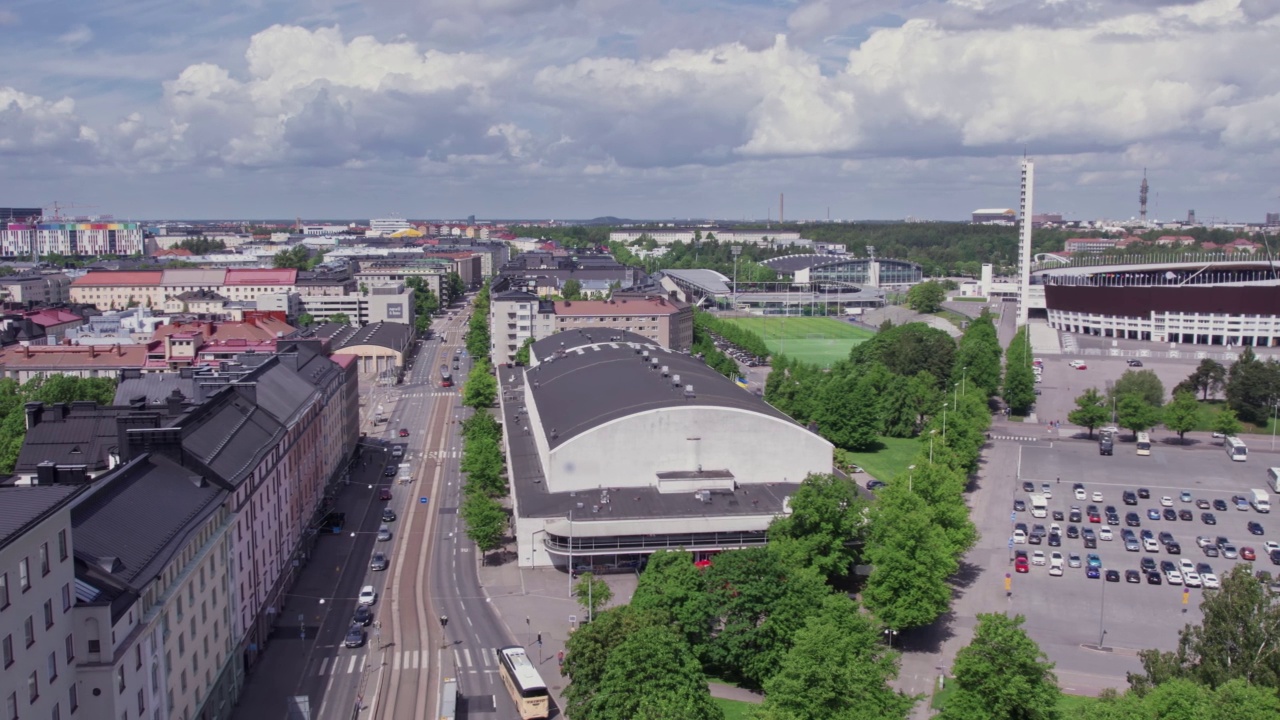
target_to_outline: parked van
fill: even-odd
[[[1280,493],[1280,467],[1269,467],[1267,470],[1268,480],[1268,484],[1271,488],[1272,491]]]

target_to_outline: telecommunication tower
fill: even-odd
[[[1139,198],[1140,202],[1140,218],[1143,223],[1145,223],[1147,216],[1147,205],[1149,188],[1146,174],[1146,170],[1144,167],[1144,174],[1140,188]]]
[[[1034,163],[1024,156],[1021,167],[1019,255],[1018,259],[1019,273],[1019,300],[1017,325],[1027,324],[1030,295],[1030,275],[1032,255],[1032,232],[1034,173]]]

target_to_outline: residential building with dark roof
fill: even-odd
[[[709,368],[701,359],[661,347],[647,338],[624,331],[603,329],[562,332],[532,344],[531,367],[498,367],[500,401],[511,484],[520,565],[584,569],[633,567],[648,553],[669,547],[705,552],[764,544],[769,522],[787,511],[786,500],[808,474],[832,471],[833,445]]]
[[[619,292],[607,300],[546,300],[519,289],[491,293],[489,316],[492,361],[497,364],[512,362],[518,350],[530,338],[536,341],[567,330],[611,329],[636,333],[668,349],[687,352],[693,345],[693,311],[690,305],[660,292],[650,294]]]
[[[75,546],[74,669],[84,717],[228,717],[243,685],[244,671],[233,628],[234,577],[231,535],[238,517],[229,507],[227,490],[195,470],[160,454],[141,453],[96,481],[77,501],[71,513]]]
[[[617,289],[626,290],[644,284],[646,277],[642,270],[619,263],[610,256],[585,254],[576,256],[558,255],[546,252],[529,252],[520,254],[505,264],[498,270],[497,279],[505,282],[503,289],[522,290],[538,296],[563,296],[564,284],[570,280],[577,280],[581,283],[600,282]]]
[[[13,302],[41,306],[62,304],[70,302],[70,290],[71,279],[65,274],[60,272],[52,273],[25,272],[0,278],[0,298],[7,302]]]
[[[71,612],[76,588],[75,566],[72,560],[72,506],[85,487],[68,485],[47,487],[0,487],[0,640],[3,644],[3,671],[0,675],[0,698],[4,703],[5,717],[31,718],[70,717],[80,702],[74,664],[79,657],[74,644],[76,626]]]
[[[325,341],[333,355],[355,356],[360,373],[377,375],[398,380],[404,372],[406,358],[412,346],[414,329],[408,325],[396,322],[385,322],[358,327],[334,323],[327,323],[314,328],[311,336]]]

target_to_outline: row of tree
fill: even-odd
[[[463,456],[459,468],[465,476],[462,501],[459,514],[464,524],[467,537],[475,542],[482,555],[502,546],[509,525],[507,512],[499,500],[506,495],[508,488],[505,473],[505,464],[501,448],[501,425],[484,409],[480,409],[463,422]]]
[[[1114,384],[1106,396],[1094,388],[1089,388],[1075,399],[1076,408],[1068,414],[1069,422],[1088,429],[1091,437],[1094,429],[1113,421],[1119,427],[1135,433],[1149,430],[1162,423],[1169,430],[1178,434],[1180,439],[1185,439],[1185,433],[1195,429],[1200,423],[1200,407],[1195,395],[1196,389],[1190,378],[1175,387],[1173,398],[1165,404],[1163,384],[1152,370],[1127,370]],[[1233,409],[1227,407],[1214,417],[1212,429],[1225,435],[1236,435],[1242,427]],[[1197,378],[1198,368],[1191,378]]]
[[[0,381],[0,442],[0,475],[12,473],[24,442],[27,428],[24,405],[28,402],[41,402],[49,404],[82,401],[92,401],[102,405],[113,405],[117,382],[112,378],[81,378],[69,375],[56,374],[43,378],[36,378],[20,385],[14,380],[6,378]]]
[[[734,346],[746,352],[761,358],[768,358],[771,352],[764,340],[756,333],[704,311],[695,309],[694,321],[695,328],[706,331],[711,335],[713,340],[717,338]]]
[[[406,279],[405,285],[414,291],[414,303],[415,331],[418,337],[425,338],[429,331],[433,315],[440,307],[439,299],[431,290],[423,278],[414,276]]]
[[[484,283],[474,299],[465,340],[465,347],[470,356],[478,360],[489,357],[491,346],[490,332],[488,320],[490,292],[488,283]]]
[[[281,250],[274,255],[272,260],[274,268],[283,269],[311,270],[323,261],[325,253],[321,251],[314,251],[306,246],[299,244],[287,249]]]
[[[1035,376],[1032,368],[1034,360],[1030,346],[1028,326],[1025,325],[1019,328],[1010,344],[1005,350],[1004,380],[1002,386],[1003,398],[1013,414],[1023,415],[1027,414],[1035,401]]]

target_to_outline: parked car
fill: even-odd
[[[1108,582],[1120,582],[1120,572],[1115,569],[1109,569],[1105,571],[1105,580]]]
[[[1147,518],[1151,520],[1160,520],[1161,516],[1160,510],[1156,508],[1149,508],[1147,511]]]
[[[1180,495],[1180,501],[1184,503],[1188,503],[1192,502],[1193,496],[1189,491],[1183,491]]]
[[[361,588],[358,595],[358,604],[372,605],[376,603],[377,597],[377,593],[372,585],[366,585]]]
[[[879,480],[871,479],[865,483],[867,490],[872,491],[886,486],[886,483]],[[1025,502],[1021,500],[1017,500],[1015,503],[1015,511],[1025,511],[1026,509]]]
[[[408,428],[399,428],[399,437],[405,438],[410,436],[410,432]]]
[[[1028,573],[1029,569],[1028,558],[1024,555],[1019,555],[1015,560],[1015,571],[1018,573]]]
[[[344,646],[348,648],[358,648],[364,645],[366,637],[364,629],[358,625],[352,625],[349,629],[344,639]]]
[[[1239,547],[1239,558],[1248,561],[1252,561],[1256,560],[1256,552],[1252,547],[1246,546]]]
[[[353,614],[352,621],[353,625],[368,626],[372,623],[373,617],[373,612],[370,605],[357,605],[356,609]]]
[[[385,553],[377,552],[372,555],[370,563],[370,568],[375,571],[383,571],[387,569],[389,565],[388,559]]]
[[[1209,512],[1202,512],[1201,515],[1201,521],[1206,525],[1216,525],[1216,517],[1213,513]]]
[[[1131,583],[1139,583],[1141,580],[1141,574],[1136,570],[1130,569],[1125,571],[1125,578],[1126,582]]]
[[[1122,500],[1125,505],[1137,505],[1138,499],[1136,492],[1125,490],[1122,495]]]
[[[1129,359],[1126,364],[1130,367],[1143,367],[1143,364],[1141,360],[1133,359]]]
[[[1228,510],[1228,506],[1225,500],[1219,498],[1212,501],[1213,510],[1223,512]]]
[[[383,522],[391,522],[396,521],[397,517],[393,509],[388,507],[384,507],[382,511],[381,518]]]
[[[1247,529],[1250,534],[1259,536],[1264,535],[1264,529],[1262,525],[1254,520],[1247,523]]]
[[[1150,499],[1150,491],[1146,488],[1138,488],[1138,497],[1142,499]]]

